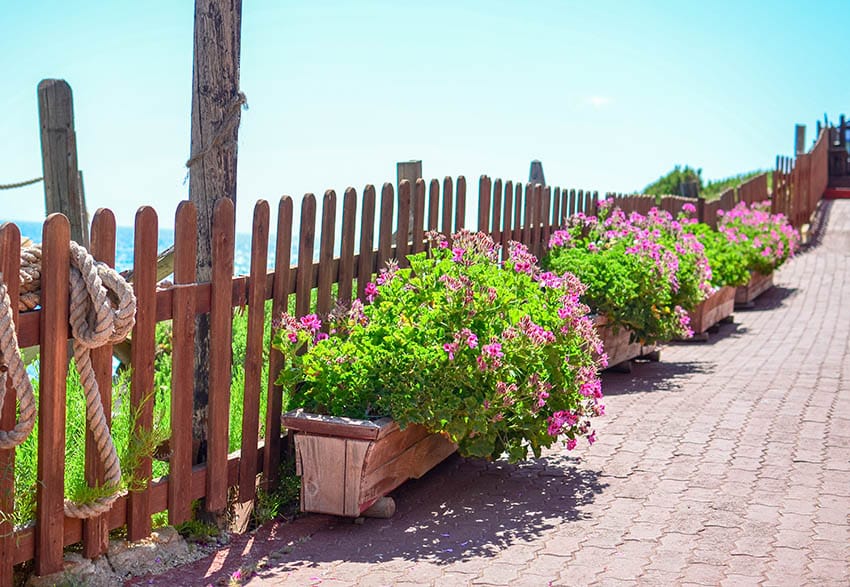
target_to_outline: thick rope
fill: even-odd
[[[104,263],[95,261],[82,246],[72,241],[70,249],[70,316],[75,362],[85,394],[87,427],[92,433],[100,460],[104,468],[105,487],[114,489],[111,493],[86,503],[77,503],[65,499],[64,510],[66,517],[90,518],[107,512],[118,497],[121,478],[120,464],[107,422],[90,356],[91,349],[125,340],[134,324],[136,302],[131,286],[113,269]],[[0,433],[0,443],[6,435],[11,446],[0,446],[9,449],[23,442],[31,430],[35,414],[35,405],[31,384],[20,359],[8,295],[4,284],[0,281],[0,342],[3,362],[13,385],[19,394],[21,420],[13,431]],[[22,264],[21,275],[22,289],[30,290],[38,305],[38,293],[34,289],[36,266],[40,277],[40,247],[32,246],[22,250]],[[0,396],[0,409],[5,391],[5,385]],[[28,268],[24,270],[25,258]]]
[[[0,413],[2,413],[7,391],[7,377],[17,392],[17,399],[20,405],[19,420],[11,431],[0,430],[0,449],[10,450],[24,442],[32,430],[35,421],[36,411],[36,405],[33,388],[20,355],[16,332],[10,300],[5,283],[0,278],[0,362]]]
[[[0,190],[8,190],[23,187],[37,183],[43,180],[43,177],[36,178],[19,182],[7,184],[0,184]]]

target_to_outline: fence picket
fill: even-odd
[[[392,258],[392,234],[394,198],[394,188],[391,183],[387,182],[382,186],[381,201],[381,214],[379,222],[379,236],[377,266],[377,272],[386,267],[386,262]]]
[[[503,248],[502,255],[506,258],[510,241],[512,240],[513,231],[511,223],[514,216],[513,212],[514,204],[513,193],[514,195],[514,189],[512,181],[508,180],[505,184],[504,189],[504,200],[503,209],[504,211],[502,220],[503,226],[500,236],[500,240]]]
[[[562,203],[561,188],[557,186],[554,191],[552,203],[552,214],[550,224],[550,232],[558,229],[562,227],[561,214],[561,205]],[[548,240],[547,238],[546,246],[548,246]]]
[[[457,180],[456,189],[456,206],[454,228],[455,233],[465,227],[466,205],[466,181],[464,176],[459,176]]]
[[[534,187],[531,183],[527,183],[525,187],[524,198],[521,208],[523,212],[522,230],[520,234],[520,238],[522,242],[527,244],[530,250],[534,251],[534,247],[532,227],[536,215],[535,196],[535,192]]]
[[[10,223],[0,224],[0,275],[5,276],[19,276],[21,239],[19,227]],[[14,530],[11,516],[0,516],[0,585],[13,585],[15,541]],[[15,482],[15,449],[0,450],[0,512],[10,513],[14,510]],[[6,383],[6,392],[5,401],[0,419],[0,429],[7,430],[14,428],[16,421],[16,391],[10,379]],[[4,279],[15,325],[19,324],[18,305],[20,284],[18,278],[8,279]]]
[[[490,218],[491,194],[491,183],[490,178],[485,175],[481,175],[479,179],[479,193],[478,222],[477,230],[481,232],[487,232],[489,228]]]
[[[396,257],[401,267],[405,267],[408,265],[407,256],[409,248],[410,237],[411,205],[411,185],[409,180],[402,180],[399,185],[398,194],[398,208],[396,238]]]
[[[191,518],[191,497],[185,489],[191,485],[192,464],[194,455],[192,432],[194,375],[194,344],[172,344],[171,419],[172,427],[170,441],[168,508],[170,524],[177,525]],[[184,201],[179,204],[175,214],[174,279],[175,286],[172,307],[173,314],[172,323],[173,341],[194,341],[195,335],[196,295],[191,285],[195,282],[197,247],[197,216],[195,204],[189,201]]]
[[[91,246],[91,253],[95,259],[114,267],[115,262],[116,228],[114,215],[110,210],[101,208],[95,214],[92,221],[90,242]],[[111,427],[112,385],[112,344],[107,344],[90,352],[92,366],[98,386],[107,424]],[[94,558],[106,552],[108,545],[108,516],[102,515],[83,521],[83,555],[87,558]],[[91,486],[103,485],[104,480],[103,467],[97,455],[97,445],[91,430],[87,430],[85,452],[85,481]]]
[[[453,194],[453,183],[451,177],[445,176],[443,183],[442,216],[442,231],[446,236],[450,236],[452,232],[452,216],[453,208],[452,204]]]
[[[244,395],[242,433],[239,472],[239,502],[251,501],[255,497],[256,479],[258,471],[258,453],[261,376],[263,364],[263,341],[265,325],[265,309],[270,212],[268,201],[260,200],[255,204],[252,231],[252,241],[250,275],[248,297],[248,320],[246,350],[244,368]]]
[[[153,395],[156,309],[156,264],[158,237],[158,221],[156,211],[148,205],[139,209],[136,214],[134,232],[134,290],[137,305],[136,320],[132,335],[131,357],[133,368],[131,378],[130,404],[136,415],[134,433],[140,436],[147,434],[152,430],[154,399]],[[149,482],[151,478],[152,464],[150,457],[143,457],[134,471],[134,477],[146,486],[142,489],[130,493],[128,503],[128,540],[135,541],[147,537],[151,531],[151,515]]]
[[[283,355],[273,347],[269,349],[269,368],[265,439],[265,449],[263,453],[263,484],[267,490],[276,486],[279,476],[281,445],[282,388],[274,383],[283,365]],[[293,289],[291,282],[291,253],[293,206],[292,197],[284,196],[279,200],[275,255],[275,268],[272,297],[272,314],[275,319],[288,310],[289,295]]]
[[[412,233],[413,239],[412,252],[417,253],[424,250],[424,228],[425,196],[425,184],[423,178],[416,179],[414,190],[413,215],[413,224]]]
[[[484,230],[488,230],[497,245],[501,239],[501,213],[503,184],[501,179],[497,178],[493,183],[492,188],[492,204],[491,202],[492,218],[491,223]]]
[[[299,240],[298,266],[296,276],[295,300],[296,304],[295,313],[300,317],[310,313],[311,292],[313,280],[313,256],[315,236],[316,204],[315,196],[311,193],[307,193],[302,200]]]
[[[364,190],[361,217],[361,234],[359,250],[358,283],[357,285],[358,299],[365,300],[365,287],[371,280],[373,269],[373,242],[374,236],[375,202],[376,198],[375,189],[373,185],[367,185]]]
[[[336,203],[336,193],[332,190],[327,190],[324,195],[322,207],[322,220],[320,240],[317,299],[317,313],[324,322],[323,326],[327,328],[327,317],[331,309],[331,287],[337,276],[334,273],[334,250]]]
[[[512,230],[512,240],[519,241],[522,239],[522,232],[523,210],[526,201],[523,198],[523,187],[521,182],[517,182],[515,187],[514,202],[514,212]]]
[[[210,353],[207,468],[206,481],[206,511],[220,511],[227,507],[229,430],[230,389],[232,378],[232,283],[234,261],[235,227],[234,202],[228,198],[221,198],[216,203],[213,216],[212,247],[212,274],[210,310]]]
[[[436,179],[431,179],[429,187],[429,205],[428,228],[429,231],[435,231],[439,230],[439,206],[440,192],[439,181]]]
[[[355,188],[348,187],[344,193],[340,258],[339,265],[339,281],[337,297],[341,304],[350,304],[355,270],[354,264],[357,196]]]
[[[60,214],[52,214],[44,221],[42,236],[43,253],[42,264],[40,330],[41,336],[38,415],[38,444],[35,569],[37,575],[51,574],[63,569],[63,533],[56,530],[57,523],[63,521],[66,382],[68,364],[69,312],[69,286],[70,226],[68,219]]]

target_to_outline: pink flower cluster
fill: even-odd
[[[750,243],[764,263],[776,268],[798,251],[800,243],[800,233],[790,225],[783,214],[771,214],[769,200],[749,206],[745,202],[741,202],[729,211],[718,210],[718,214],[721,218],[718,224],[718,230],[724,234],[731,243]]]

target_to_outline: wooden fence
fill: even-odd
[[[777,158],[773,189],[772,212],[785,214],[793,225],[798,229],[809,223],[814,212],[829,183],[829,145],[830,129],[822,129],[817,141],[810,152],[801,154],[794,159],[781,156]]]
[[[156,279],[158,216],[151,207],[140,208],[135,219],[134,288],[138,303],[132,348],[131,408],[139,413],[136,426],[149,431],[153,424],[152,396],[156,322],[172,320],[173,338],[169,474],[162,479],[151,479],[151,459],[144,460],[134,472],[148,487],[119,498],[109,513],[87,522],[63,516],[63,493],[68,324],[69,221],[56,213],[43,222],[42,308],[15,316],[20,347],[40,346],[38,434],[38,484],[35,521],[25,528],[11,528],[9,516],[0,516],[0,586],[11,585],[13,564],[34,560],[37,575],[61,571],[64,546],[82,542],[84,556],[92,558],[105,552],[109,530],[126,525],[130,541],[150,535],[152,514],[167,510],[172,525],[189,519],[192,501],[203,497],[208,510],[224,509],[230,487],[238,487],[238,501],[252,500],[260,472],[269,488],[275,487],[283,437],[281,427],[282,391],[272,383],[282,364],[282,355],[271,349],[267,412],[259,413],[263,353],[264,305],[271,299],[274,315],[290,310],[300,317],[311,311],[311,291],[316,290],[316,311],[323,316],[331,310],[333,284],[341,304],[364,295],[365,286],[388,260],[423,250],[426,230],[454,231],[464,226],[467,201],[467,182],[462,178],[400,183],[398,194],[391,184],[384,184],[379,199],[375,187],[367,186],[360,195],[351,187],[342,196],[341,243],[336,247],[337,195],[329,190],[322,198],[320,219],[316,198],[308,193],[301,202],[299,231],[294,232],[293,200],[286,195],[278,202],[274,270],[268,271],[268,247],[271,230],[270,205],[262,200],[254,206],[250,275],[234,277],[234,210],[231,200],[219,200],[214,211],[212,283],[195,283],[197,209],[189,202],[181,203],[175,214],[174,286],[158,290]],[[595,214],[598,192],[517,183],[481,176],[479,183],[477,229],[490,233],[497,242],[521,241],[541,256],[551,235],[572,213]],[[199,313],[210,313],[211,332],[207,459],[193,466],[192,418],[194,318]],[[229,399],[231,386],[232,309],[240,305],[249,308],[241,450],[228,454]],[[101,209],[95,214],[91,229],[91,251],[97,259],[114,265],[116,225],[112,211]],[[0,273],[18,275],[20,235],[17,225],[0,226]],[[14,451],[0,451],[0,512],[11,512],[14,501]],[[766,197],[766,178],[759,177],[752,187],[700,206],[701,219],[714,222],[717,206],[730,207],[741,196],[756,199]],[[97,349],[93,357],[104,405],[111,405],[112,348]],[[613,195],[616,203],[628,211],[646,212],[655,202],[654,197]],[[96,485],[103,477],[88,438],[86,480]],[[5,430],[13,427],[16,403],[8,395],[0,424]],[[672,196],[661,199],[661,207],[675,214],[689,199]],[[6,285],[16,309],[19,284],[12,278]],[[293,238],[297,238],[298,262],[291,260]],[[266,438],[258,439],[260,418],[265,422]],[[318,239],[318,261],[313,260]],[[287,307],[292,294],[295,308]]]

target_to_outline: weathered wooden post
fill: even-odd
[[[65,215],[70,221],[71,239],[89,248],[88,226],[88,216],[82,189],[82,177],[78,169],[72,93],[69,85],[65,80],[45,79],[38,84],[39,117],[44,181],[46,215],[57,212]]]
[[[191,155],[186,165],[189,170],[189,198],[198,208],[197,282],[210,282],[212,275],[211,241],[213,210],[218,199],[228,198],[236,202],[237,140],[242,108],[246,101],[239,89],[239,71],[242,0],[196,0],[194,19],[194,50],[192,92]],[[201,314],[197,322],[195,345],[195,368],[193,434],[202,447],[198,459],[204,458],[207,435],[207,417],[209,373],[209,342],[210,324],[209,315]]]
[[[805,136],[806,126],[798,123],[795,127],[795,154],[798,155],[806,153],[805,140]]]
[[[422,160],[410,160],[397,163],[397,178],[396,193],[400,195],[401,182],[406,179],[410,182],[411,190],[412,195],[415,188],[417,179],[422,178]],[[412,204],[409,211],[408,236],[408,242],[412,239],[414,224],[414,207]],[[393,234],[393,241],[395,245],[397,242],[397,234]]]

